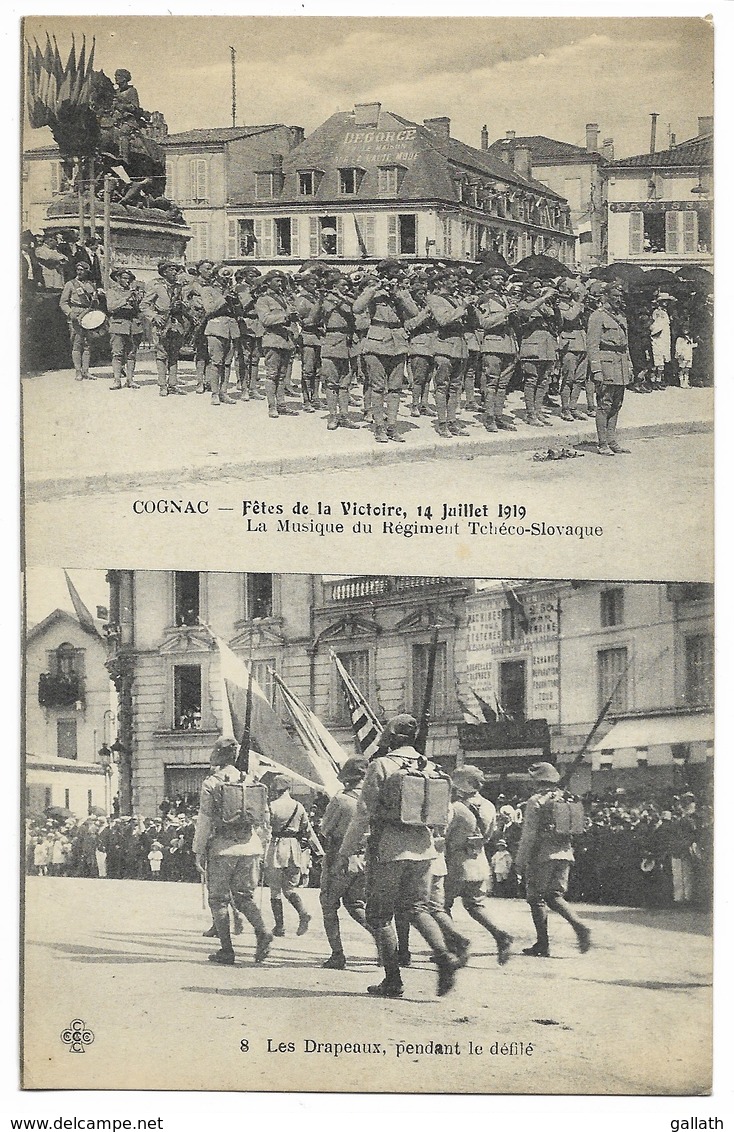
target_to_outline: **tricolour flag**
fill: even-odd
[[[322,780],[330,796],[343,788],[337,776],[341,767],[347,760],[348,755],[319,719],[292,691],[275,671],[270,669],[271,675],[276,683],[297,733],[319,776]]]
[[[77,617],[82,627],[91,634],[100,637],[101,635],[91,614],[83,602],[78,592],[65,569],[64,574],[72,603]]]
[[[336,653],[331,650],[331,656],[335,664],[350,715],[355,738],[360,754],[368,760],[374,757],[378,752],[379,740],[383,730],[382,726],[354,681],[347,672]]]
[[[514,613],[523,632],[527,633],[529,629],[529,620],[523,602],[514,589],[508,582],[502,582],[502,586],[508,601],[510,608]]]

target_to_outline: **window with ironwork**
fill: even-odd
[[[200,665],[176,665],[173,670],[174,686],[174,699],[173,726],[175,730],[200,730],[202,723],[201,719],[202,705],[202,674]]]
[[[599,650],[597,654],[598,696],[598,702],[600,711],[611,700],[608,709],[610,713],[620,713],[628,710],[628,695],[627,648],[618,648]]]
[[[447,682],[448,676],[448,662],[447,645],[445,641],[438,643],[435,661],[433,685],[429,711],[431,718],[438,718],[445,715],[448,709]],[[428,681],[431,647],[430,643],[412,645],[412,710],[417,716],[422,710]]]
[[[686,703],[692,706],[702,706],[712,703],[714,688],[714,661],[713,638],[712,634],[698,634],[687,637],[685,645],[685,695]]]
[[[624,592],[621,586],[601,591],[600,598],[600,615],[602,627],[611,627],[623,624],[624,620]]]

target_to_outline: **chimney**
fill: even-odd
[[[669,148],[672,149],[676,146],[676,136],[675,132],[671,132],[670,139]]]
[[[514,141],[517,133],[513,130],[506,130],[506,139],[509,141]]]
[[[591,153],[598,152],[599,146],[599,125],[596,123],[586,123],[586,152]]]
[[[293,126],[289,127],[291,138],[291,146],[294,148],[301,144],[305,138],[305,129],[301,126]]]
[[[650,115],[651,119],[650,151],[649,149],[650,154],[654,154],[656,151],[656,125],[659,114],[652,111]]]
[[[425,128],[443,139],[448,140],[450,137],[450,131],[451,119],[448,117],[425,118],[423,123]]]
[[[714,125],[714,120],[713,116],[698,116],[698,134],[700,135],[713,133]]]
[[[374,127],[378,125],[379,116],[381,108],[381,103],[376,102],[364,104],[355,104],[354,109],[354,123],[356,127]]]
[[[278,153],[270,154],[271,158],[271,167],[274,173],[282,173],[283,165],[283,155]]]
[[[518,145],[514,147],[513,156],[513,166],[515,173],[526,179],[532,178],[532,152],[530,147],[526,145]]]
[[[481,138],[480,149],[486,151],[489,147],[489,142],[488,129],[486,124],[482,127],[481,134]]]
[[[611,162],[614,161],[614,143],[613,138],[604,138],[602,152],[606,160]]]

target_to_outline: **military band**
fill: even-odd
[[[437,434],[442,440],[468,435],[460,412],[474,412],[488,432],[516,431],[519,420],[534,428],[549,427],[554,407],[565,423],[595,417],[600,455],[623,453],[615,433],[625,386],[633,382],[622,286],[577,277],[542,279],[492,266],[483,271],[442,264],[406,265],[394,259],[348,272],[330,263],[310,262],[294,273],[273,269],[263,275],[253,264],[235,269],[206,259],[188,268],[170,261],[160,262],[156,280],[143,288],[128,267],[112,267],[107,291],[93,284],[88,263],[80,259],[62,292],[61,306],[68,319],[76,378],[90,378],[90,335],[110,334],[114,389],[135,388],[135,363],[144,335],[153,345],[161,396],[187,393],[178,371],[182,350],[193,354],[197,393],[209,393],[212,406],[228,406],[264,398],[258,387],[258,366],[262,357],[268,417],[314,412],[326,402],[326,430],[370,428],[377,443],[405,443],[405,429],[399,426],[402,396],[408,394],[410,417],[434,416]],[[518,387],[522,393],[525,409],[514,415],[506,411],[507,394]],[[301,391],[291,389],[294,358],[300,361]],[[560,406],[549,397],[551,391],[560,393]]]

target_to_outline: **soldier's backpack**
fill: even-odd
[[[545,831],[563,837],[570,837],[583,833],[585,818],[583,804],[579,801],[571,800],[564,797],[556,797],[552,796],[542,803],[542,824]]]
[[[216,831],[218,835],[239,838],[249,838],[254,827],[266,824],[268,810],[267,789],[262,783],[226,782],[217,783],[213,794]]]
[[[404,758],[392,754],[388,756],[400,765],[400,769],[388,777],[382,784],[379,801],[379,818],[385,822],[413,827],[423,826],[438,827],[448,825],[451,788],[450,778],[431,763],[424,759],[417,760]]]

